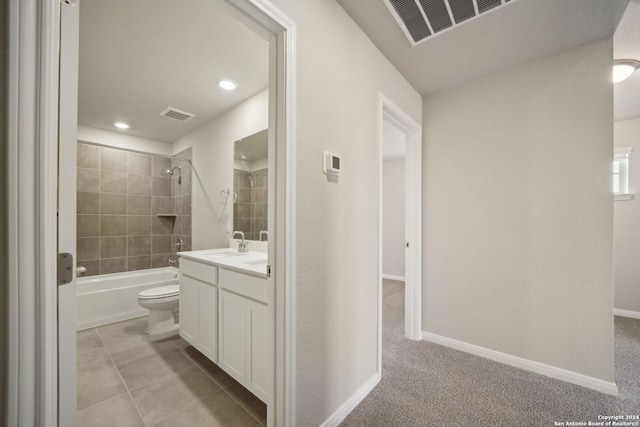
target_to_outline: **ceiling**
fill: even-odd
[[[199,127],[267,87],[268,83],[268,43],[221,10],[211,0],[82,0],[80,11],[79,99],[78,123],[82,125],[170,143]],[[168,107],[173,107],[196,115],[190,121],[182,122],[159,116]],[[232,79],[240,85],[237,90],[228,92],[218,87],[218,81],[224,78]],[[132,127],[121,132],[112,125],[114,121],[124,121]]]
[[[640,0],[631,0],[614,36],[614,59],[631,59],[640,60]],[[628,79],[615,85],[614,86],[614,116],[616,120],[620,120],[637,117],[640,117],[640,71],[638,71]]]
[[[567,50],[606,38],[611,36],[628,0],[518,0],[490,13],[486,13],[455,28],[437,35],[414,47],[410,43],[382,0],[337,0],[389,60],[422,95],[457,86],[466,82]]]

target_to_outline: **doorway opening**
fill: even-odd
[[[77,138],[76,105],[79,6],[74,0],[51,4],[34,2],[31,8],[18,7],[18,0],[9,0],[12,13],[10,40],[26,40],[12,45],[10,60],[14,66],[9,74],[11,86],[27,89],[12,93],[10,105],[16,113],[12,116],[11,133],[24,137],[10,139],[9,150],[18,160],[14,165],[29,165],[11,170],[10,183],[33,204],[26,204],[11,198],[9,208],[16,213],[10,220],[10,230],[20,230],[21,237],[15,233],[9,238],[13,245],[22,237],[21,252],[11,260],[14,276],[22,279],[12,281],[10,294],[16,296],[7,316],[13,325],[8,338],[11,348],[8,391],[12,398],[9,404],[8,418],[18,425],[36,424],[36,418],[44,425],[75,425],[75,400],[66,398],[65,391],[75,387],[76,367],[64,356],[75,351],[75,329],[74,312],[64,310],[75,296],[73,273],[70,280],[56,280],[56,252],[65,252],[75,257],[75,184],[65,195],[56,193],[66,182],[65,173],[76,169],[75,157]],[[295,150],[295,69],[294,64],[295,24],[268,2],[260,0],[212,0],[226,9],[238,20],[269,42],[269,140],[269,167],[274,166],[274,173],[268,178],[276,203],[269,207],[269,254],[270,274],[268,325],[272,338],[266,347],[271,359],[268,425],[287,425],[294,420],[294,380],[293,375],[295,316],[294,306],[295,270]],[[62,206],[70,218],[59,229],[57,217]],[[41,58],[36,64],[31,58]]]
[[[421,127],[392,102],[381,94],[380,99],[380,124],[379,133],[381,142],[379,148],[380,195],[379,200],[379,283],[378,366],[381,373],[382,353],[382,330],[384,279],[404,282],[404,336],[410,339],[421,340],[421,203],[422,180]]]

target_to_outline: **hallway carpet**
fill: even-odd
[[[578,422],[598,421],[598,415],[640,415],[640,320],[615,317],[615,350],[616,380],[620,395],[615,397],[441,346],[424,341],[413,341],[403,338],[404,308],[404,283],[385,280],[383,291],[383,369],[381,382],[340,425],[347,426],[554,426],[554,422],[568,424]]]

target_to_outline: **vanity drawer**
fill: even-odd
[[[224,269],[219,270],[220,281],[219,282],[221,287],[239,295],[247,297],[265,304],[267,303],[267,280],[263,278]]]
[[[218,267],[213,265],[193,261],[183,257],[180,260],[180,272],[185,275],[216,286],[218,282]]]

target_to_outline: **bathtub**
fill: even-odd
[[[179,271],[173,267],[151,269],[77,278],[77,330],[80,330],[143,316],[148,314],[147,310],[138,305],[137,294],[141,291],[149,288],[178,283],[177,275]]]

